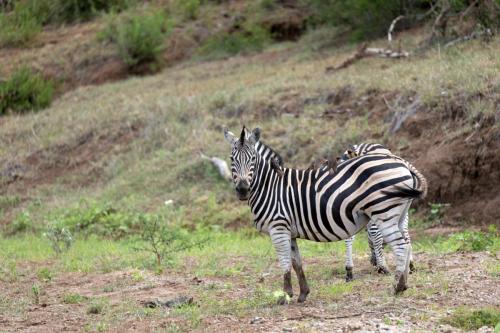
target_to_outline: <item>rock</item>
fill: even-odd
[[[255,317],[250,320],[250,324],[257,324],[265,322],[263,321],[265,320],[261,317]]]
[[[149,308],[166,307],[171,308],[175,308],[180,307],[184,305],[189,305],[193,304],[193,297],[189,296],[180,296],[175,298],[167,300],[162,300],[156,299],[158,300],[147,301],[143,302],[143,306]]]

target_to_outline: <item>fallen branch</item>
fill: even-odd
[[[388,30],[388,41],[390,45],[392,42],[392,33],[394,29],[396,23],[400,20],[404,18],[404,17],[405,16],[401,15],[397,17],[396,17],[392,22]]]
[[[231,180],[231,173],[227,164],[223,159],[216,157],[209,157],[200,152],[200,154],[201,158],[210,161],[215,166],[222,177],[227,180]]]
[[[335,71],[349,66],[358,60],[362,58],[366,57],[365,52],[367,45],[366,43],[363,43],[358,49],[355,54],[344,61],[340,64],[336,66],[330,66],[326,68],[326,72]]]
[[[376,48],[368,48],[364,51],[367,55],[368,56],[377,55],[381,57],[394,58],[404,58],[409,57],[410,53],[406,51],[395,51],[390,49]]]
[[[362,44],[360,48],[359,48],[354,55],[348,58],[340,64],[336,66],[329,66],[325,69],[326,73],[339,70],[347,67],[351,65],[360,59],[373,56],[377,56],[385,58],[393,58],[391,59],[400,58],[405,58],[410,56],[410,53],[406,51],[395,51],[390,49],[378,48],[368,48],[366,44]]]
[[[489,37],[493,36],[492,30],[488,28],[488,29],[477,31],[474,32],[469,35],[463,36],[459,38],[453,40],[449,42],[444,45],[444,48],[448,48],[455,45],[455,44],[459,43],[476,39],[483,36],[487,36]]]

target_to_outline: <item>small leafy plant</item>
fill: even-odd
[[[451,236],[448,241],[451,245],[455,247],[457,251],[466,252],[473,252],[484,251],[490,249],[498,240],[497,231],[495,225],[490,225],[488,231],[489,232],[473,231],[466,231],[457,233]]]
[[[40,302],[40,298],[41,288],[39,284],[35,283],[36,284],[33,284],[31,289],[34,303],[38,305]]]
[[[142,233],[140,237],[140,242],[138,246],[136,246],[136,250],[149,252],[154,255],[157,268],[160,269],[162,265],[165,261],[171,261],[174,254],[196,246],[202,246],[207,240],[202,240],[197,242],[192,240],[188,235],[186,230],[183,230],[166,222],[162,217],[155,215],[157,216],[149,216],[143,220]]]
[[[73,238],[71,232],[65,227],[57,223],[52,223],[47,229],[44,235],[47,237],[50,242],[52,248],[59,256],[63,252],[69,250],[73,243]]]

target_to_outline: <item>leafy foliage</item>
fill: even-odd
[[[101,37],[109,40],[117,46],[118,52],[123,61],[131,68],[146,63],[159,63],[161,53],[164,48],[164,43],[167,36],[168,26],[166,17],[162,12],[156,13],[134,15],[120,18],[112,17],[105,30],[102,32]]]
[[[34,38],[41,30],[41,24],[32,11],[32,8],[21,1],[16,1],[13,12],[8,14],[6,13],[0,13],[0,37],[0,47],[13,46],[24,46]]]
[[[49,106],[52,100],[54,91],[54,85],[51,80],[44,79],[40,74],[32,72],[29,68],[23,67],[12,74],[12,76],[4,82],[0,82],[0,115],[5,113],[10,110],[14,112],[21,113],[28,111],[41,109]]]
[[[466,231],[457,233],[451,236],[449,240],[449,243],[456,248],[457,251],[468,252],[473,252],[484,251],[489,249],[495,246],[498,241],[497,231],[495,225],[490,225],[488,232],[486,233],[478,231]]]
[[[313,13],[309,21],[313,25],[330,24],[336,26],[349,26],[352,30],[352,38],[356,40],[378,37],[385,34],[392,21],[399,15],[405,15],[407,18],[415,15],[428,6],[425,0],[420,1],[406,0],[356,0],[352,1],[348,0],[305,0],[306,4],[311,8]]]
[[[200,47],[199,52],[201,55],[211,59],[216,58],[220,58],[245,53],[261,51],[266,44],[270,41],[270,36],[268,31],[258,26],[254,26],[244,30],[231,33],[226,33],[226,32],[213,36],[206,41],[205,44]]]

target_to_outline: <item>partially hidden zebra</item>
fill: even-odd
[[[275,248],[283,273],[283,289],[289,296],[293,296],[291,281],[291,267],[295,270],[299,281],[300,293],[298,302],[305,301],[309,292],[296,239],[300,238],[320,242],[336,241],[349,238],[365,227],[371,219],[378,225],[384,241],[392,247],[396,258],[396,270],[394,276],[394,289],[396,293],[404,291],[407,287],[409,260],[411,249],[401,230],[402,223],[413,199],[424,197],[419,178],[409,169],[407,162],[393,155],[379,154],[369,154],[353,158],[340,164],[333,174],[324,168],[313,170],[302,170],[283,168],[280,175],[272,166],[269,160],[262,157],[256,150],[256,131],[250,133],[244,126],[239,137],[224,129],[224,136],[231,146],[231,173],[237,196],[241,200],[247,201],[251,209],[257,230],[268,233]]]
[[[371,253],[370,261],[372,265],[377,267],[377,272],[385,274],[389,274],[389,270],[386,264],[383,252],[383,246],[384,244],[382,235],[376,223],[369,222],[367,226],[368,240]],[[348,159],[367,154],[381,154],[392,155],[392,152],[383,145],[375,143],[362,143],[357,145],[353,145],[341,155],[335,163],[340,162],[344,162]],[[271,164],[278,172],[282,172],[284,166],[282,157],[271,147],[263,143],[260,139],[260,130],[255,131],[257,141],[255,146],[258,153],[264,158],[269,160]],[[352,246],[355,236],[353,236],[345,240],[346,248],[346,258],[345,265],[347,282],[353,280],[353,259],[352,255],[353,251]],[[324,159],[314,163],[308,168],[312,170],[324,168],[331,170],[334,164],[329,161]],[[424,193],[427,193],[427,182],[421,173],[408,162],[409,167],[421,181]],[[408,214],[406,214],[403,226],[403,232],[411,247],[411,239],[408,230]],[[412,253],[410,251],[410,273],[415,270]]]
[[[370,221],[367,227],[369,247],[370,247],[371,253],[370,261],[372,265],[377,267],[378,272],[386,274],[389,273],[383,253],[383,247],[384,243],[382,235],[377,224],[372,221]],[[343,162],[355,157],[367,154],[381,154],[392,155],[392,153],[389,149],[382,145],[377,143],[361,143],[357,145],[353,145],[341,155],[339,161]],[[347,275],[346,280],[352,279],[352,272],[349,277],[349,273],[353,270],[352,248],[353,237],[345,240],[346,244],[346,267]],[[417,176],[420,182],[424,197],[427,192],[427,182],[425,178],[414,166],[407,162],[408,168]],[[402,231],[404,236],[408,241],[411,248],[411,240],[408,227],[409,218],[406,212],[402,226]],[[410,259],[409,268],[412,273],[415,269],[412,252],[410,252]]]

